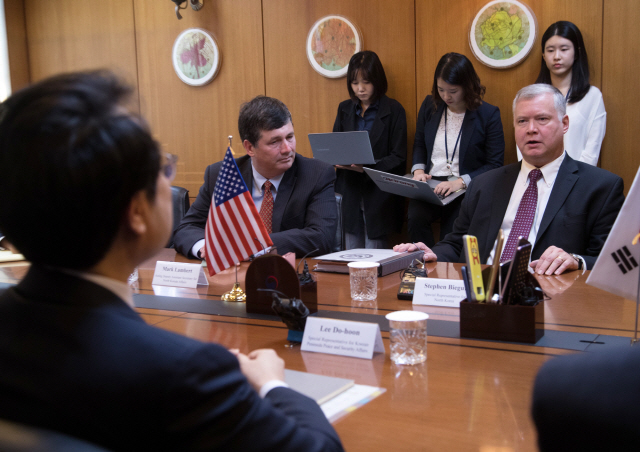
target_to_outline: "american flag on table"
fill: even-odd
[[[211,276],[224,270],[260,251],[273,244],[254,204],[251,194],[242,178],[229,146],[226,153],[216,183],[207,221],[205,228],[205,258]]]

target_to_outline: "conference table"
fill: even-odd
[[[300,351],[300,345],[292,346],[287,340],[287,328],[276,318],[250,318],[239,316],[202,314],[184,311],[138,308],[139,312],[147,322],[161,328],[204,341],[216,342],[245,352],[260,348],[274,348],[284,360],[288,369],[350,379],[359,384],[384,388],[386,392],[337,420],[334,425],[348,451],[522,451],[536,451],[536,433],[530,415],[532,385],[537,371],[544,362],[556,356],[576,352],[580,347],[587,352],[610,345],[627,346],[635,328],[635,303],[585,284],[588,273],[576,271],[559,276],[536,277],[549,298],[545,302],[545,339],[562,336],[556,347],[551,339],[541,345],[479,340],[429,334],[434,319],[454,331],[460,316],[458,308],[415,306],[409,301],[398,300],[399,272],[378,279],[378,298],[371,302],[354,302],[350,296],[348,275],[316,272],[319,310],[340,313],[365,320],[397,310],[416,309],[429,313],[427,361],[415,366],[397,366],[389,359],[389,332],[382,331],[385,353],[376,353],[371,360]],[[184,299],[196,299],[221,304],[220,295],[232,288],[236,275],[234,268],[208,278],[209,284],[190,289],[151,285],[156,261],[190,262],[170,249],[166,249],[139,267],[139,277],[135,291],[140,294],[176,298],[176,306]],[[0,283],[14,284],[24,277],[29,267],[27,262],[0,264]],[[428,263],[429,278],[461,279],[460,264]],[[238,280],[244,289],[244,275],[249,264],[244,262],[238,269]],[[566,349],[567,338],[575,345]]]

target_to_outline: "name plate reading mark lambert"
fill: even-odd
[[[196,288],[197,285],[208,285],[208,282],[200,264],[192,264],[186,263],[158,261],[156,264],[152,285],[158,285],[175,287]]]
[[[308,317],[306,323],[301,350],[315,352],[368,359],[372,359],[374,352],[385,353],[379,325],[375,323],[358,322],[314,317]]]
[[[458,280],[427,278],[421,278],[416,278],[413,300],[413,304],[450,307],[459,308],[461,301],[466,298],[466,294],[463,280]]]

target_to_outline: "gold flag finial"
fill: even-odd
[[[232,138],[234,138],[230,135],[229,137],[228,135],[228,146],[234,156],[235,156],[235,153],[232,148]]]

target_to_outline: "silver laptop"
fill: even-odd
[[[363,169],[379,188],[383,191],[410,198],[428,202],[437,205],[443,206],[448,204],[466,192],[465,188],[443,197],[438,195],[434,192],[434,188],[442,181],[430,180],[426,182],[417,181],[407,177],[391,174],[368,168]]]
[[[366,131],[357,131],[354,132],[312,133],[308,135],[314,158],[332,165],[374,164],[375,162],[368,134]]]

